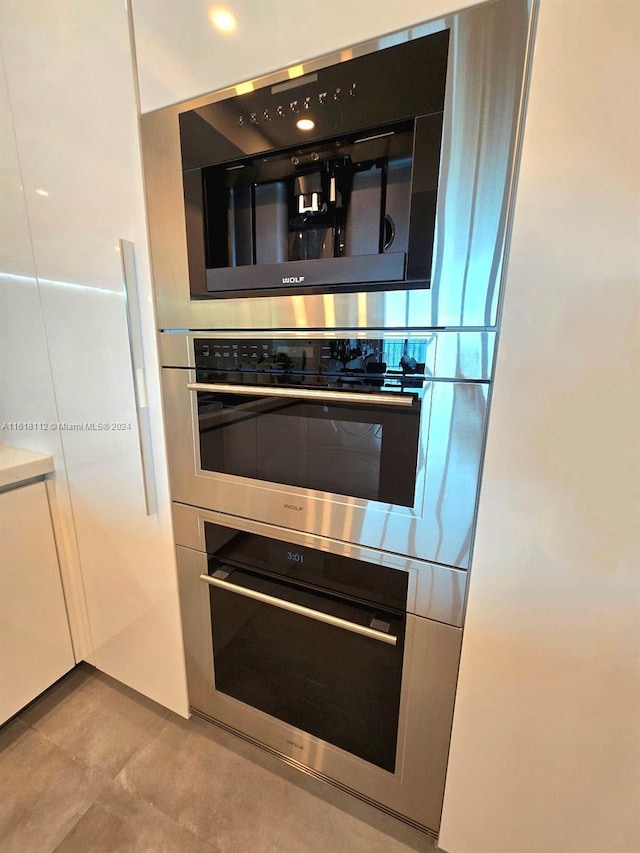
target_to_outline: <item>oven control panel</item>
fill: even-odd
[[[348,60],[308,74],[294,74],[289,80],[270,86],[238,85],[233,96],[179,114],[183,166],[185,170],[241,160],[245,156],[298,146],[303,143],[326,139],[337,134],[366,133],[382,125],[443,111],[450,31],[444,30],[429,35]],[[419,84],[410,86],[406,82],[416,79],[416,69],[421,69]]]
[[[362,561],[328,552],[243,531],[235,531],[205,521],[205,539],[211,575],[218,567],[235,568],[266,573],[312,588],[319,588],[339,596],[347,596],[374,604],[389,610],[406,611],[408,574],[404,571]]]
[[[413,339],[392,338],[378,339],[344,338],[297,340],[275,339],[194,339],[195,365],[198,370],[217,371],[269,372],[354,377],[365,375],[371,378],[393,375],[425,376],[425,364],[427,360],[427,350],[433,339]]]

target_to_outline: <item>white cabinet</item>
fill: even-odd
[[[126,3],[111,1],[60,0],[53,4],[42,0],[4,0],[0,5],[0,38],[6,75],[10,116],[13,123],[39,299],[37,305],[47,342],[34,366],[19,343],[9,351],[0,376],[0,413],[4,422],[23,418],[25,398],[35,402],[28,414],[36,420],[58,421],[64,470],[55,463],[68,482],[70,500],[67,515],[73,521],[82,576],[80,587],[86,604],[88,646],[81,654],[103,671],[179,713],[187,714],[186,686],[161,411],[139,145],[134,74]],[[138,286],[141,297],[148,398],[155,457],[158,513],[146,516],[119,244],[121,238],[135,244]],[[38,391],[29,381],[31,370],[42,371],[42,356],[49,361],[56,413],[36,414]],[[31,282],[13,274],[2,281],[3,316],[9,319]],[[3,385],[13,383],[10,405],[3,405]],[[7,432],[1,437],[8,443],[18,443],[22,434]],[[36,312],[24,317],[37,325]]]
[[[42,481],[0,492],[0,725],[12,716],[75,665],[45,485]]]
[[[52,457],[57,475],[47,483],[51,490],[50,503],[67,608],[77,659],[91,655],[91,649],[64,454],[60,431],[48,429],[7,429],[6,424],[57,423],[58,417],[38,282],[36,278],[28,217],[23,190],[21,169],[15,139],[11,107],[4,73],[0,73],[0,442],[10,441],[12,448],[25,448]],[[0,470],[5,470],[5,453],[0,447]],[[4,10],[0,3],[0,19]]]

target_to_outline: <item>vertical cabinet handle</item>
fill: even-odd
[[[137,282],[134,247],[133,242],[121,239],[119,243],[123,275],[128,331],[135,396],[139,447],[143,479],[146,515],[154,515],[157,511],[157,498],[150,419],[147,397],[144,355],[140,314],[140,301]]]

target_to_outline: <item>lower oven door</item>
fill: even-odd
[[[207,554],[178,545],[178,566],[190,705],[193,710],[257,742],[300,767],[333,782],[419,826],[437,832],[440,822],[461,639],[461,629],[411,614],[382,616],[371,628],[371,610],[352,603],[337,606],[281,586],[279,581],[248,578],[246,573],[235,571],[226,578],[209,575]],[[262,593],[277,602],[254,598],[246,591]]]
[[[224,567],[200,578],[209,585],[212,629],[214,682],[216,690],[342,749],[388,771],[395,770],[404,640],[405,614],[394,613],[285,582],[251,571]]]

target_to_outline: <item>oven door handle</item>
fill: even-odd
[[[383,405],[395,407],[411,407],[417,395],[413,393],[409,394],[396,395],[392,393],[383,394],[342,391],[335,392],[316,389],[298,389],[286,387],[235,385],[219,383],[210,384],[191,382],[186,384],[189,391],[195,391],[223,393],[262,397],[267,396],[287,398],[361,404],[366,405]]]
[[[393,635],[334,616],[266,594],[234,584],[228,581],[205,574],[200,574],[200,580],[208,584],[260,602],[340,628],[393,646],[397,646],[397,637]]]

